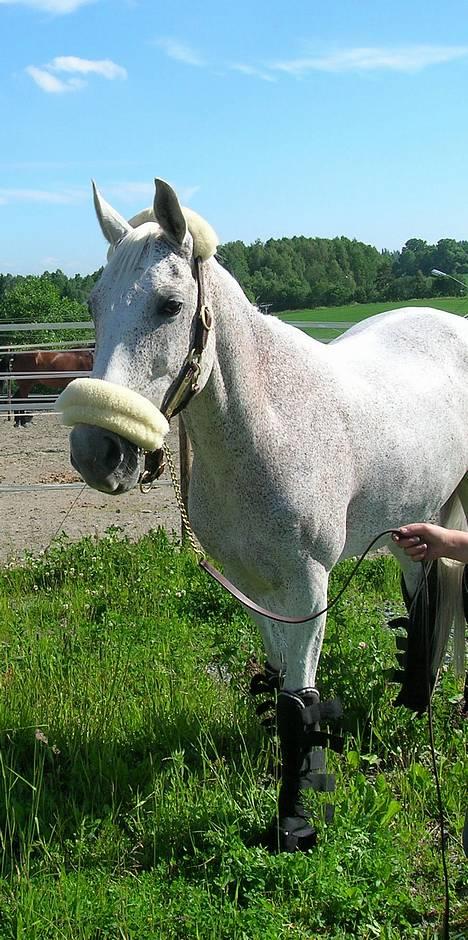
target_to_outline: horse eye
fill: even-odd
[[[177,315],[180,311],[182,307],[182,302],[174,299],[169,300],[165,301],[160,310],[161,315],[166,316],[173,316]]]

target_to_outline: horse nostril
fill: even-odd
[[[78,424],[71,430],[70,441],[70,450],[71,462],[86,482],[91,486],[103,492],[116,494],[134,486],[138,478],[139,472],[138,449],[132,444],[109,430],[97,426]]]
[[[109,472],[113,472],[120,464],[123,458],[123,454],[119,442],[113,438],[105,436],[103,442],[103,461]]]

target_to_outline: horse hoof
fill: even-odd
[[[317,833],[314,827],[306,822],[302,817],[292,817],[287,819],[279,820],[275,819],[265,833],[262,843],[271,853],[281,853],[306,852],[314,848],[317,842]]]

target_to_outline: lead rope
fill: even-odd
[[[163,448],[165,457],[169,470],[172,484],[175,496],[181,517],[184,524],[188,540],[199,561],[204,560],[204,555],[197,541],[191,525],[185,505],[183,500],[173,455],[167,443],[163,442]]]
[[[422,609],[423,625],[425,640],[426,671],[428,700],[428,720],[429,742],[433,775],[435,784],[440,838],[440,848],[443,872],[444,894],[444,913],[441,934],[442,940],[449,940],[450,924],[450,901],[449,882],[446,852],[446,841],[445,818],[437,760],[434,735],[429,652],[429,600],[428,569],[427,562],[421,561],[423,577],[422,587],[424,601]]]
[[[46,554],[53,542],[61,533],[64,526],[71,513],[77,504],[87,486],[85,482],[71,503],[64,517],[57,528],[54,532],[42,553]]]

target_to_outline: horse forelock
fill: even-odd
[[[169,244],[161,227],[155,222],[146,222],[129,232],[115,247],[109,255],[107,269],[112,278],[113,286],[120,294],[137,282],[142,273],[152,263],[158,260],[158,254],[162,259],[167,253]]]

